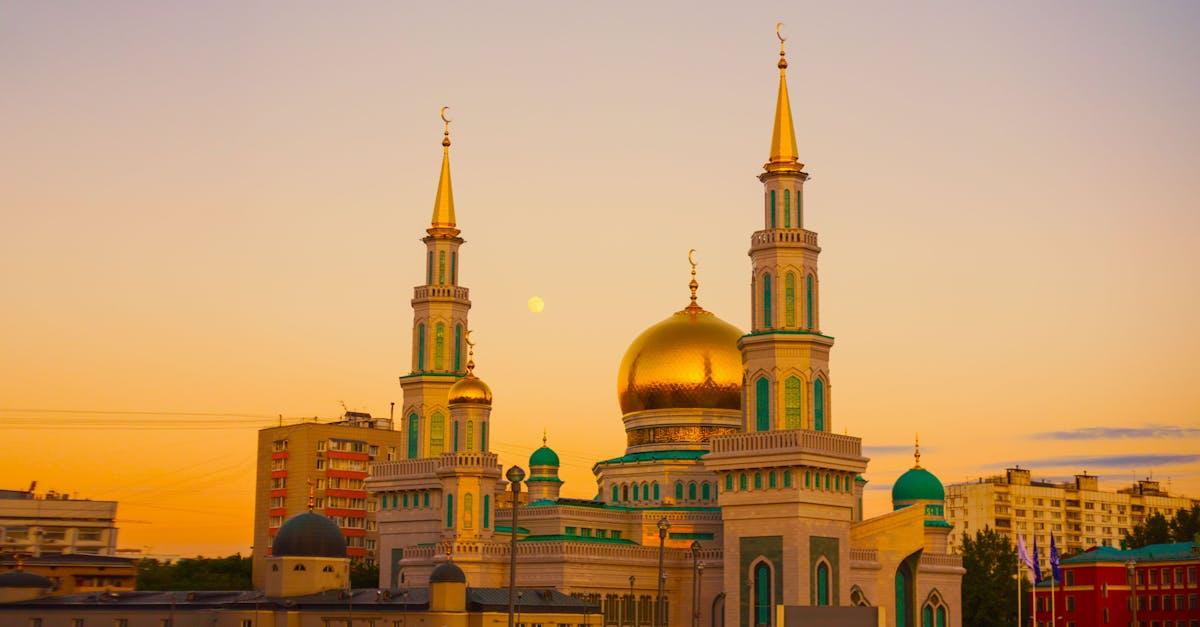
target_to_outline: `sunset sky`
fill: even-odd
[[[1050,479],[1088,470],[1111,490],[1150,473],[1181,494],[1200,495],[1200,2],[1006,2],[720,3],[0,2],[0,488],[56,489],[88,498],[119,499],[120,545],[163,555],[222,554],[250,547],[255,429],[286,419],[337,417],[345,406],[385,416],[410,365],[411,287],[423,281],[423,247],[441,159],[439,107],[450,106],[455,201],[464,239],[459,282],[470,288],[478,373],[494,389],[493,438],[503,464],[524,463],[545,430],[563,460],[564,496],[594,496],[591,464],[625,449],[614,380],[621,355],[638,332],[687,304],[688,248],[697,249],[701,304],[742,329],[749,327],[749,235],[761,226],[760,168],[767,157],[777,78],[776,20],[789,38],[789,82],[801,161],[807,164],[806,225],[821,234],[822,326],[832,337],[833,430],[863,437],[869,456],[868,514],[884,511],[891,481],[910,465],[913,433],[921,434],[924,465],[948,483],[995,473],[1017,462]],[[533,295],[546,303],[538,315],[526,306]]]

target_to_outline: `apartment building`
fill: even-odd
[[[28,490],[0,490],[0,553],[32,556],[73,554],[111,556],[116,554],[117,530],[115,521],[117,502],[80,499],[55,492],[35,493],[35,481]]]
[[[253,549],[253,579],[256,586],[262,586],[264,566],[275,534],[286,518],[308,510],[311,487],[314,510],[331,518],[346,536],[348,557],[375,561],[378,537],[375,515],[376,502],[368,498],[365,483],[370,462],[398,460],[402,438],[389,418],[373,418],[369,413],[347,412],[340,421],[326,423],[308,422],[261,429],[258,435]]]
[[[1040,547],[1048,547],[1052,533],[1061,552],[1071,553],[1097,546],[1118,547],[1125,534],[1157,512],[1169,517],[1180,508],[1188,509],[1200,503],[1197,499],[1167,494],[1156,480],[1144,479],[1120,490],[1101,491],[1099,477],[1084,472],[1065,482],[1033,480],[1030,469],[1008,468],[1003,474],[947,486],[945,507],[948,521],[955,525],[957,531],[972,534],[985,527],[996,529],[1014,541],[1019,533],[1030,543],[1035,539]],[[951,546],[955,548],[962,538],[955,534],[951,539]],[[1040,553],[1043,560],[1047,557],[1044,548]]]

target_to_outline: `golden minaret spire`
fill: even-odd
[[[698,283],[697,278],[697,264],[694,259],[695,249],[690,249],[687,257],[691,268],[691,279],[688,285],[690,292],[690,303],[685,309],[685,311],[695,312],[696,311],[703,311],[702,307],[698,305],[697,298]]]
[[[917,433],[915,437],[914,456],[915,463],[914,464],[914,468],[921,468],[919,461],[921,456],[919,446],[919,433]]]
[[[469,328],[464,335],[464,339],[468,347],[467,373],[466,377],[471,378],[475,378],[474,371],[475,363],[473,358],[474,352],[474,343],[471,339],[471,334],[472,332]]]
[[[786,79],[786,70],[788,66],[784,44],[786,39],[781,32],[783,23],[779,21],[776,25],[776,34],[780,42],[780,57],[778,64],[780,75],[776,109],[773,128],[769,162],[763,167],[769,172],[802,170],[803,164],[799,162]]]
[[[456,225],[449,156],[449,147],[451,143],[448,129],[450,121],[445,114],[449,107],[442,107],[440,116],[444,123],[444,136],[442,141],[443,151],[443,157],[440,176],[431,221],[431,228],[444,228],[455,229]]]

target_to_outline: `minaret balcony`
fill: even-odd
[[[489,452],[458,452],[456,453],[446,453],[437,458],[438,464],[437,471],[439,475],[462,473],[475,474],[486,471],[498,475],[500,468],[497,454]]]
[[[469,289],[461,286],[445,285],[427,285],[414,287],[414,294],[413,303],[430,300],[439,299],[444,299],[464,301],[469,300]]]
[[[862,456],[861,438],[805,429],[752,432],[716,437],[710,440],[710,453],[703,458],[707,468],[718,471],[744,467],[808,465],[863,473],[868,459]]]
[[[751,238],[752,250],[763,248],[779,246],[807,248],[819,252],[818,239],[818,233],[804,229],[777,228],[757,231],[753,233]]]

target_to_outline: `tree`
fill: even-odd
[[[251,558],[236,554],[222,558],[186,558],[174,561],[162,561],[148,558],[137,561],[137,589],[170,591],[189,590],[252,590],[251,577]]]
[[[1190,509],[1179,509],[1169,521],[1162,513],[1155,513],[1125,535],[1124,543],[1127,548],[1139,548],[1149,545],[1176,542],[1193,542],[1200,531],[1200,506],[1194,506]]]
[[[352,560],[350,571],[351,588],[376,588],[380,586],[379,569],[379,564],[365,560]]]
[[[1010,627],[1016,620],[1017,586],[1016,578],[1018,569],[1015,549],[1009,539],[1001,533],[986,527],[972,537],[963,531],[961,551],[965,573],[962,582],[963,624],[975,627]],[[1024,599],[1028,598],[1029,587],[1022,572],[1021,581],[1021,592]]]

